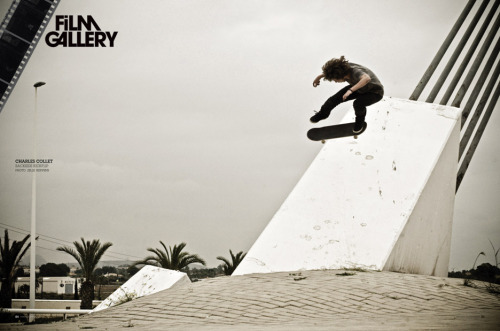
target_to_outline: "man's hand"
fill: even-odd
[[[316,86],[320,85],[320,81],[324,76],[324,74],[320,74],[322,75],[317,76],[313,82],[313,87],[318,87]]]
[[[343,100],[345,101],[353,92],[349,89],[343,96]]]

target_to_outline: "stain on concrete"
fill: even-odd
[[[267,266],[265,265],[267,264],[262,261],[256,258],[250,257],[248,259],[249,261],[254,263],[260,266]]]
[[[313,238],[309,235],[301,235],[300,238],[305,239],[307,241],[311,241],[312,239]]]

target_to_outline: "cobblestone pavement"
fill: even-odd
[[[67,321],[44,325],[16,326],[1,326],[1,330],[119,330],[123,329],[160,330],[368,330],[500,330],[500,297],[486,291],[482,282],[476,282],[477,288],[464,286],[462,279],[456,279],[386,272],[343,270],[287,272],[215,278],[194,283],[181,288],[171,289],[98,312]]]

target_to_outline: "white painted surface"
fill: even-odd
[[[148,295],[170,288],[189,284],[191,282],[187,274],[178,271],[170,270],[152,266],[144,266],[144,267],[94,309],[93,311],[97,311],[144,296]]]
[[[448,266],[456,169],[459,139],[458,135],[460,110],[455,108],[392,98],[387,98],[369,108],[367,116],[368,130],[356,139],[349,137],[328,141],[248,253],[233,275],[268,272],[321,269],[360,268],[394,270],[425,274],[441,274]],[[350,110],[341,122],[352,122],[354,114]]]
[[[434,168],[414,208],[387,261],[384,266],[384,270],[441,276],[447,276],[449,263],[455,193],[458,152],[456,144],[460,136],[460,125],[456,125],[451,133],[450,138]]]

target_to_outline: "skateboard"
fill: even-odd
[[[365,122],[362,129],[359,133],[353,133],[354,122],[350,123],[329,126],[317,128],[310,129],[307,133],[308,138],[314,141],[322,141],[324,144],[326,139],[332,139],[353,136],[356,140],[358,135],[362,134],[367,128],[367,123]]]

